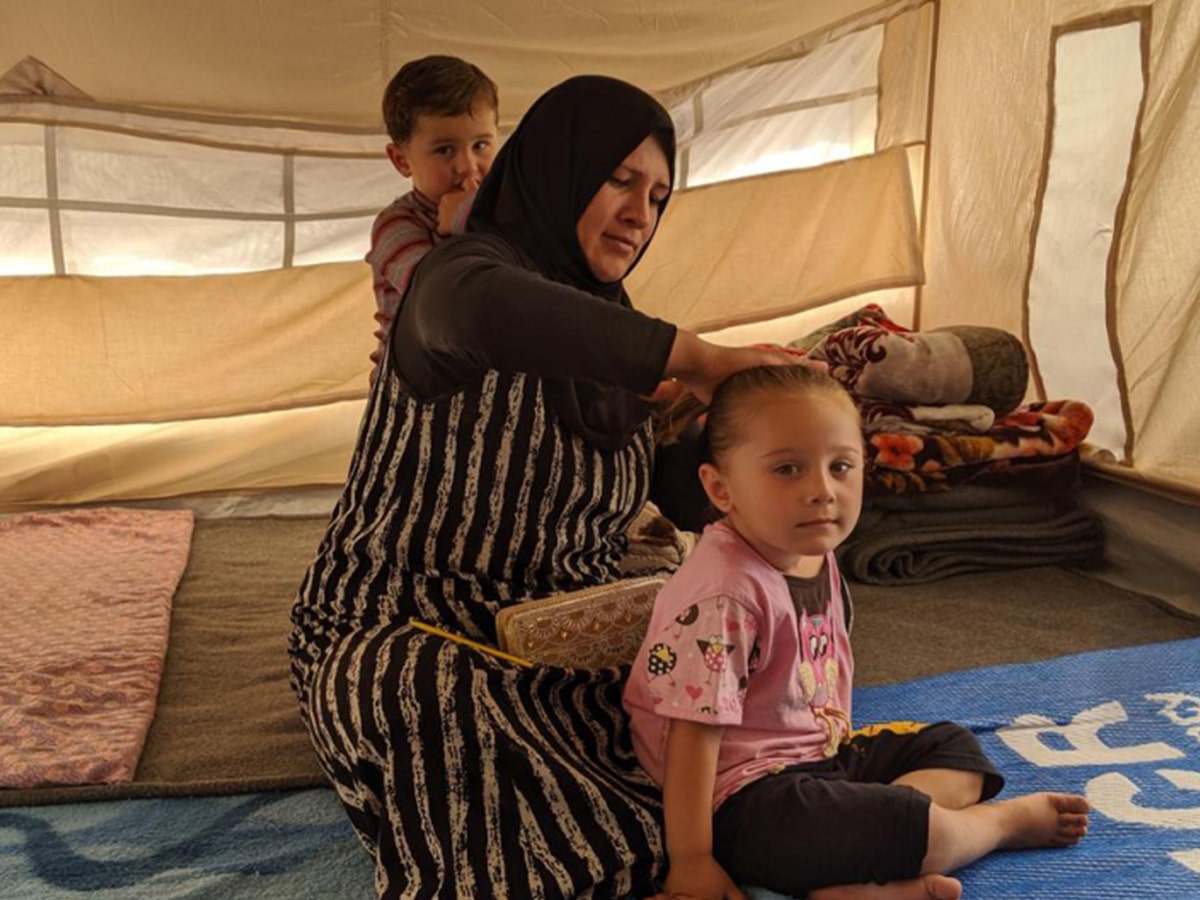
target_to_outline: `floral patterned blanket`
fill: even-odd
[[[866,442],[868,463],[867,488],[870,493],[898,494],[946,491],[958,485],[983,481],[1001,484],[1019,484],[1023,478],[1022,464],[1062,458],[1074,452],[1087,435],[1093,421],[1093,413],[1086,404],[1069,399],[1024,405],[997,420],[988,430],[979,432],[962,429],[932,430],[924,434],[901,430],[867,431]]]
[[[995,328],[960,326],[915,333],[890,320],[882,308],[872,303],[791,345],[829,363],[830,371],[852,394],[863,416],[868,462],[866,491],[871,495],[943,492],[957,485],[982,481],[1018,485],[1024,477],[1022,463],[1053,460],[1074,452],[1087,436],[1093,422],[1093,411],[1081,401],[1057,400],[1019,405],[1027,387],[1028,363],[1022,345],[1015,337]]]

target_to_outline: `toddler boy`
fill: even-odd
[[[463,231],[474,193],[491,166],[498,144],[498,90],[493,81],[476,66],[453,56],[429,56],[406,63],[390,81],[383,99],[383,113],[391,141],[385,150],[394,167],[412,182],[412,189],[383,210],[372,225],[371,248],[364,259],[372,266],[377,304],[375,336],[379,342],[372,356],[372,382],[382,353],[382,342],[388,339],[391,322],[416,263],[443,237]]]

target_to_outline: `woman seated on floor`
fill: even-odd
[[[371,392],[345,489],[295,604],[291,647],[293,683],[317,751],[376,867],[377,891],[386,898],[648,896],[662,870],[661,793],[636,765],[621,704],[621,672],[519,667],[409,625],[413,618],[479,641],[495,642],[494,615],[507,604],[615,580],[628,527],[649,495],[654,448],[645,396],[670,377],[705,400],[725,376],[748,366],[795,361],[780,351],[718,347],[633,309],[622,283],[653,235],[673,185],[674,133],[666,110],[642,91],[611,78],[581,77],[562,83],[537,101],[501,151],[472,208],[468,235],[442,243],[421,262],[397,314],[380,377]]]

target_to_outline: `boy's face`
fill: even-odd
[[[474,189],[490,168],[497,149],[498,133],[496,111],[485,104],[477,102],[470,115],[446,116],[419,114],[409,141],[399,145],[392,143],[387,146],[387,153],[397,171],[411,179],[416,190],[436,204],[447,194],[457,191]]]

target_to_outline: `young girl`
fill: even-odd
[[[998,848],[1074,845],[1086,833],[1088,803],[1076,795],[1034,794],[985,805],[1002,788],[1002,779],[970,732],[952,723],[891,725],[851,732],[853,658],[848,635],[852,610],[832,552],[851,531],[860,514],[864,460],[859,416],[847,393],[829,376],[797,365],[745,369],[724,381],[714,394],[706,424],[707,460],[699,470],[706,493],[724,519],[708,527],[694,551],[658,596],[652,621],[624,693],[638,759],[664,790],[666,841],[670,867],[663,897],[721,900],[744,897],[735,884],[753,884],[799,898],[959,898],[962,884],[944,875]]]

